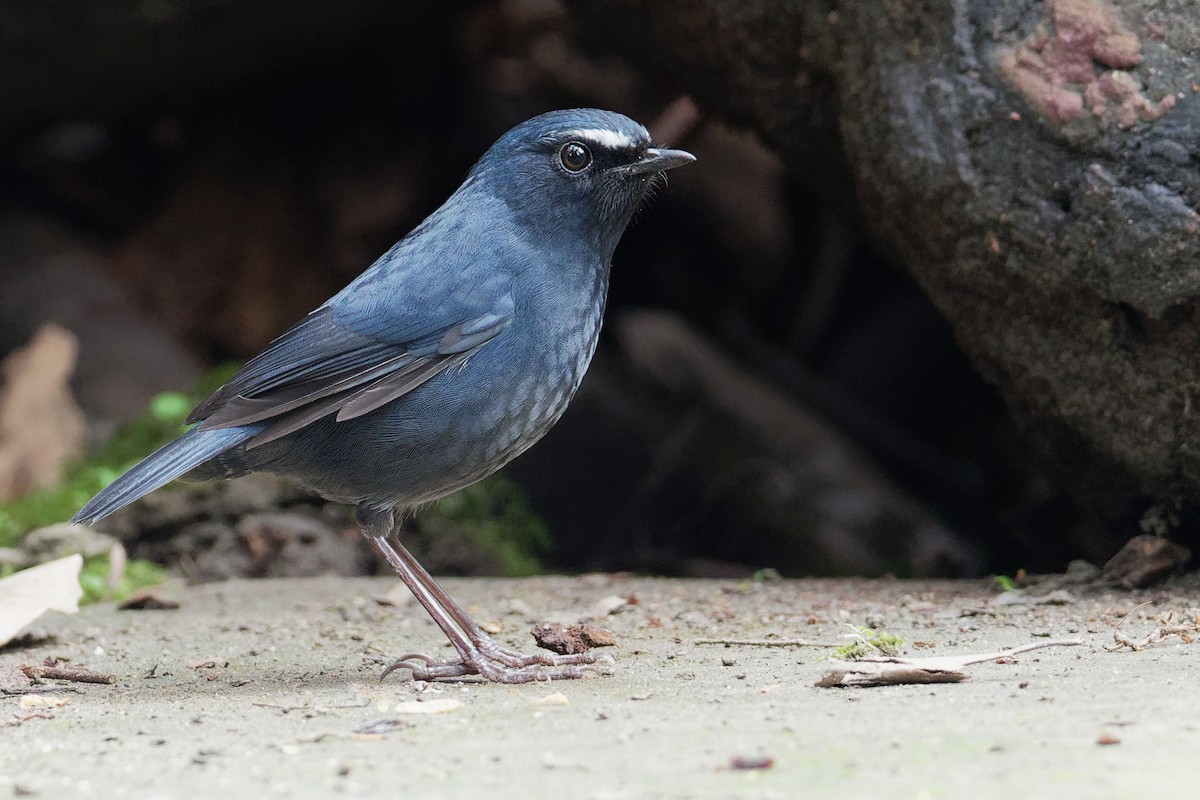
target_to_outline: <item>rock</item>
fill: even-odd
[[[1133,538],[1102,567],[1102,578],[1119,584],[1129,589],[1150,586],[1173,574],[1181,573],[1193,555],[1189,549],[1168,540],[1164,537],[1152,534],[1143,534]]]
[[[357,549],[359,535],[355,532],[355,537],[349,544],[341,539],[333,529],[313,517],[291,512],[268,512],[245,516],[236,525],[237,534],[255,562],[255,569],[258,574],[268,577],[316,576],[325,574],[358,575],[363,573]]]
[[[62,523],[33,530],[21,542],[20,550],[25,554],[29,564],[40,564],[76,553],[81,554],[85,559],[101,556],[107,556],[118,543],[115,538],[86,526],[67,523]]]
[[[23,550],[16,548],[4,547],[0,549],[0,573],[9,569],[14,570],[20,570],[30,565],[27,556]]]
[[[138,542],[132,551],[134,557],[145,558],[162,563],[178,563],[182,572],[191,582],[208,582],[254,576],[254,559],[247,551],[231,524],[213,521],[203,521],[187,525],[167,540]]]
[[[1137,519],[1153,503],[1185,504],[1184,525],[1200,517],[1192,500],[1200,493],[1200,415],[1196,411],[1200,369],[1195,309],[1200,302],[1200,170],[1193,132],[1200,124],[1190,54],[1200,39],[1200,21],[1189,8],[1136,0],[1120,4],[1069,0],[963,3],[939,0],[910,5],[791,3],[774,0],[697,0],[682,6],[637,0],[567,0],[578,29],[592,48],[617,52],[673,88],[691,93],[705,110],[754,129],[826,203],[851,212],[912,274],[945,317],[977,369],[1002,392],[1016,421],[1047,464],[1114,526]]]

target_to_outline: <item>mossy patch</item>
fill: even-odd
[[[904,643],[901,638],[884,631],[875,631],[869,627],[848,625],[852,633],[848,634],[849,642],[835,649],[830,658],[838,660],[851,661],[882,656],[891,657],[898,656]]]
[[[551,539],[546,524],[533,510],[520,487],[504,476],[493,477],[438,501],[432,510],[463,530],[473,543],[498,561],[505,575],[520,576],[536,574],[543,570],[539,556],[549,549]]]
[[[111,566],[108,557],[98,557],[86,562],[80,575],[80,583],[84,592],[81,604],[86,604],[108,600],[120,601],[127,599],[137,590],[162,583],[167,577],[166,569],[147,560],[134,560],[127,562],[116,585],[110,585]]]

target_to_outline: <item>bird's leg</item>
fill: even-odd
[[[400,543],[390,537],[395,515],[391,510],[359,509],[358,516],[362,532],[374,548],[388,563],[445,634],[459,654],[458,661],[439,661],[422,654],[407,654],[384,672],[384,677],[396,668],[410,669],[415,679],[428,680],[476,674],[496,682],[515,683],[582,677],[584,671],[577,665],[593,663],[596,657],[588,653],[565,656],[553,656],[549,654],[524,654],[502,647],[487,635],[424,569]]]
[[[526,654],[502,646],[489,636],[400,543],[393,535],[388,542],[395,547],[396,555],[421,582],[423,586],[449,615],[475,646],[488,657],[510,666],[519,667],[536,665],[557,666],[576,664],[590,664],[596,662],[596,656],[591,653],[556,655],[545,653]]]

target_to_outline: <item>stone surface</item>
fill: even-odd
[[[618,594],[638,601],[603,621],[617,638],[612,675],[549,685],[407,684],[397,672],[380,684],[381,669],[404,651],[447,653],[442,638],[416,603],[387,607],[376,602],[395,582],[381,579],[313,579],[228,582],[165,592],[182,604],[174,611],[118,611],[111,604],[89,607],[72,617],[43,618],[32,631],[55,638],[0,652],[0,686],[29,684],[17,667],[59,657],[117,679],[113,685],[68,684],[66,693],[1,697],[0,796],[100,796],[115,798],[394,796],[457,798],[543,796],[550,789],[588,800],[610,798],[970,797],[987,800],[1029,795],[1063,797],[1187,797],[1195,780],[1184,765],[1200,745],[1193,695],[1196,644],[1174,636],[1141,649],[1108,651],[1115,630],[1138,640],[1171,619],[1192,625],[1198,586],[1181,580],[1150,592],[1072,591],[1051,605],[1031,599],[999,605],[994,582],[778,581],[762,584],[592,575],[577,579],[449,580],[446,588],[507,644],[530,648],[530,622],[551,617],[578,620],[601,598]],[[848,624],[873,626],[902,637],[906,657],[981,654],[1051,639],[1081,638],[1084,646],[1042,650],[970,668],[964,683],[855,689],[816,689],[834,647],[845,643]]]

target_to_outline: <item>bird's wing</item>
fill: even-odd
[[[248,362],[230,381],[199,405],[188,418],[202,429],[225,428],[267,421],[269,425],[246,445],[252,448],[285,435],[333,413],[339,422],[361,416],[409,392],[455,364],[463,362],[508,326],[515,309],[509,288],[490,280],[464,287],[441,287],[441,292],[423,291],[421,276],[415,276],[409,291],[373,291],[372,281],[359,281],[317,310],[275,340],[265,351]],[[436,303],[421,302],[424,297],[439,297]]]

